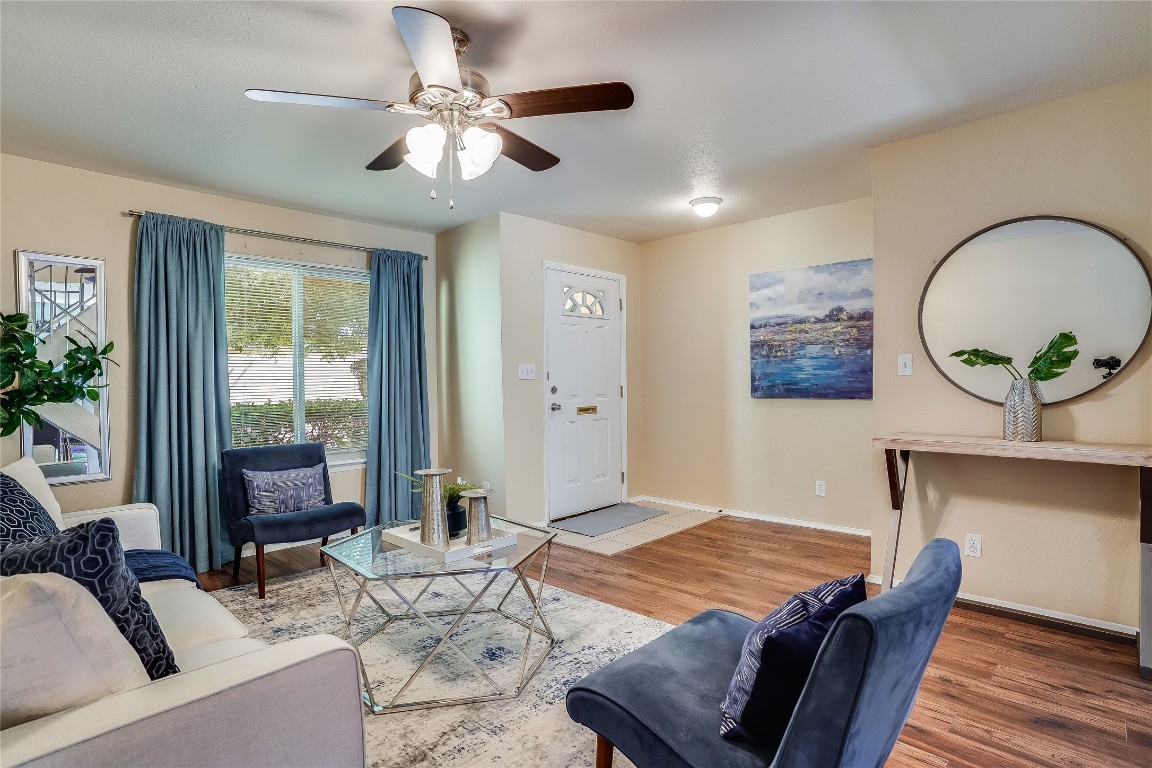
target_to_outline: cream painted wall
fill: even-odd
[[[870,528],[868,500],[884,480],[871,456],[872,402],[854,400],[833,401],[753,399],[750,394],[748,276],[753,273],[872,257],[872,205],[868,198],[641,244],[638,314],[645,377],[640,395],[645,415],[641,446],[643,489],[645,495],[859,530]],[[818,499],[814,493],[816,480],[826,480],[827,496]]]
[[[625,305],[629,320],[625,343],[627,348],[628,440],[627,465],[629,495],[635,495],[643,483],[641,475],[641,411],[642,405],[641,336],[635,317],[643,310],[634,290],[640,276],[638,244],[510,214],[500,213],[502,337],[506,474],[506,512],[514,519],[532,523],[544,520],[545,512],[544,411],[547,388],[544,353],[543,263],[547,261],[579,266],[625,275],[627,286]],[[535,363],[538,377],[532,381],[517,380],[519,363]]]
[[[498,514],[505,508],[505,443],[501,346],[500,218],[495,214],[437,235],[437,283],[440,338],[439,361],[440,465],[454,469],[449,478],[462,477],[474,483],[490,482],[495,492],[489,501],[491,511]]]
[[[134,434],[133,292],[135,248],[135,218],[121,215],[126,210],[148,210],[203,219],[216,223],[319,239],[415,251],[427,255],[425,293],[433,457],[437,449],[436,379],[435,238],[431,235],[339,219],[91,172],[5,154],[0,156],[0,307],[5,312],[15,311],[16,250],[29,250],[99,258],[107,261],[107,334],[116,345],[113,357],[120,364],[110,372],[110,402],[112,480],[53,488],[65,511],[120,504],[130,500]],[[366,253],[318,247],[228,234],[224,243],[229,251],[278,258],[367,267]],[[363,500],[363,469],[332,473],[334,495],[339,499]],[[0,465],[18,459],[21,453],[18,435],[0,440]]]
[[[1053,214],[1089,220],[1125,237],[1146,262],[1152,245],[1152,79],[1147,78],[1060,99],[881,147],[872,152],[877,318],[875,432],[912,431],[998,436],[1001,430],[1001,410],[968,396],[946,382],[927,361],[917,333],[917,305],[925,281],[936,262],[967,235],[999,221],[1024,215]],[[923,542],[938,535],[961,541],[969,531],[983,536],[983,558],[965,558],[962,592],[1128,626],[1137,624],[1138,566],[1137,471],[1127,468],[1004,459],[921,455],[915,457],[896,575],[900,577]],[[1045,438],[1152,444],[1152,349],[1147,347],[1113,384],[1077,402],[1044,409]],[[889,504],[879,492],[871,500],[873,531],[886,530]],[[900,351],[917,354],[913,377],[896,377],[894,361]],[[873,539],[872,569],[880,573],[885,539]]]

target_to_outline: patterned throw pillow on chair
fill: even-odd
[[[23,486],[10,476],[0,473],[0,550],[13,542],[35,537],[58,533],[59,529],[47,511]]]
[[[249,514],[254,515],[284,513],[312,509],[325,505],[324,463],[311,467],[278,471],[264,471],[242,470],[248,499]]]
[[[832,581],[788,598],[780,607],[756,625],[745,640],[740,660],[721,708],[721,735],[726,739],[747,741],[774,748],[781,740],[824,640],[839,614],[867,598],[863,573]]]
[[[97,600],[138,655],[146,671],[153,680],[179,672],[174,656],[150,606],[141,593],[138,581],[126,567],[124,551],[120,543],[117,526],[111,518],[101,518],[56,533],[14,542],[0,551],[0,575],[7,576],[34,573],[55,573],[69,578],[85,587]]]

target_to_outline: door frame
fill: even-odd
[[[628,461],[628,401],[630,393],[627,378],[627,280],[625,275],[592,268],[544,260],[542,264],[542,283],[541,287],[544,352],[545,383],[541,405],[544,422],[544,520],[546,524],[553,521],[551,513],[549,457],[548,442],[548,405],[550,401],[550,373],[548,280],[550,272],[561,272],[617,281],[619,286],[620,352],[620,380],[623,391],[620,410],[621,427],[620,432],[620,466],[625,480],[621,483],[620,502],[625,502],[629,498],[628,487],[629,480]]]

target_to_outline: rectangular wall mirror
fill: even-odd
[[[25,251],[18,251],[18,298],[20,311],[30,316],[29,330],[37,337],[39,359],[60,362],[70,347],[67,336],[82,344],[92,343],[100,349],[106,343],[105,324],[105,287],[104,264],[102,260]],[[23,425],[23,454],[37,462],[51,485],[110,479],[108,412],[109,393],[105,387],[96,403],[83,398],[69,403],[51,403],[35,408],[43,420],[43,428]],[[106,372],[95,384],[104,386],[107,376]]]

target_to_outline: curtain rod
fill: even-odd
[[[370,247],[313,239],[255,230],[223,226],[224,231],[233,233],[290,242],[336,248],[370,252],[376,249]],[[145,213],[133,210],[129,210],[123,213],[128,216],[141,217]],[[424,255],[423,260],[427,261],[428,257]]]

